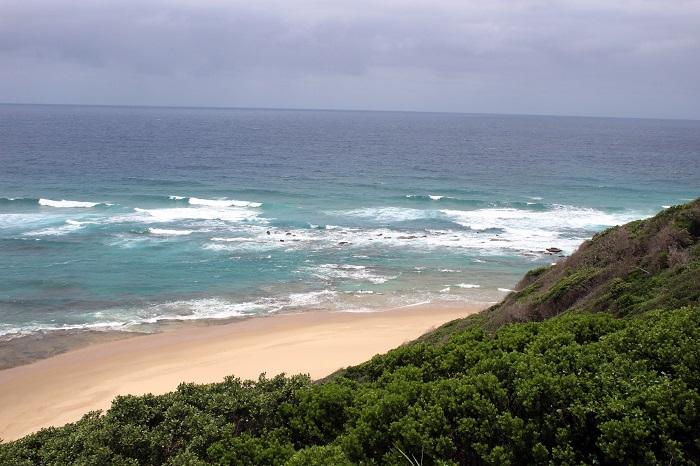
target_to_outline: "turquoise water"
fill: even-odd
[[[568,255],[586,238],[606,227],[651,215],[668,205],[680,203],[700,195],[700,121],[684,121],[403,113],[42,106],[4,106],[0,108],[0,334],[7,338],[38,331],[79,328],[138,330],[166,320],[214,319],[312,309],[362,311],[427,302],[486,303],[501,299],[527,269],[559,260],[544,250],[555,246]]]

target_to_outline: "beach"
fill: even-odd
[[[316,380],[344,367],[360,363],[418,337],[431,329],[449,321],[470,315],[482,309],[478,305],[438,306],[426,304],[377,312],[309,312],[252,318],[228,324],[199,327],[194,326],[153,334],[95,344],[33,363],[0,371],[0,437],[7,442],[48,426],[57,426],[77,420],[88,411],[108,409],[113,398],[118,395],[151,393],[158,394],[174,390],[182,382],[206,383],[217,382],[229,375],[255,380],[262,371],[268,375],[306,373]]]

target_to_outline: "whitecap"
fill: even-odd
[[[478,288],[482,287],[480,285],[476,284],[462,283],[461,283],[454,285],[460,288],[467,289]]]
[[[375,273],[363,266],[346,264],[342,265],[334,264],[320,264],[322,265],[307,269],[313,275],[324,280],[342,279],[364,281],[376,284],[383,284],[390,280],[397,278],[396,276],[384,276]]]
[[[191,230],[177,230],[169,229],[149,228],[148,230],[150,234],[161,236],[184,236],[189,235],[194,232]]]
[[[101,204],[100,202],[87,202],[81,201],[61,200],[59,201],[42,198],[38,200],[38,204],[44,206],[48,207],[65,208],[89,208],[94,207]]]
[[[444,196],[440,195],[428,195],[428,196],[431,200],[435,200],[436,201],[444,198]]]
[[[53,227],[49,227],[38,230],[32,231],[27,232],[22,235],[26,236],[62,236],[70,233],[75,231],[79,229],[85,224],[95,222],[81,222],[70,219],[66,220],[64,225]]]
[[[259,207],[263,204],[259,202],[243,201],[238,200],[216,199],[205,199],[199,198],[191,197],[187,200],[190,205],[216,207],[222,208],[223,207]]]
[[[514,290],[506,288],[498,288],[498,291],[505,292],[513,292]]]
[[[136,213],[141,215],[125,217],[121,220],[133,220],[145,222],[169,222],[188,219],[197,220],[219,220],[229,222],[238,222],[255,220],[258,216],[256,212],[241,208],[227,208],[223,209],[207,208],[194,208],[185,207],[181,208],[145,209],[137,208],[133,209]]]
[[[160,321],[171,320],[229,319],[229,318],[242,317],[276,309],[273,303],[263,300],[243,302],[232,302],[219,298],[206,298],[202,299],[175,301],[152,306],[146,310],[145,314],[149,314],[153,316],[137,320],[141,323],[156,323]]]
[[[339,215],[353,217],[372,219],[379,222],[396,222],[410,220],[414,220],[433,217],[435,215],[429,211],[418,209],[394,207],[370,207],[366,208],[356,209],[345,211],[334,211],[329,213],[333,215]]]

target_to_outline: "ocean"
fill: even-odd
[[[496,302],[512,289],[526,270],[560,261],[599,230],[650,215],[700,195],[700,121],[383,112],[0,105],[0,339],[69,329],[155,331],[164,322],[231,318],[310,310],[362,312],[426,303],[449,304]],[[547,248],[561,248],[561,253],[547,253]]]

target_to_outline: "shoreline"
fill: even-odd
[[[182,382],[208,383],[220,381],[229,374],[245,379],[255,379],[264,371],[269,377],[284,372],[290,374],[307,373],[314,379],[322,378],[344,367],[360,363],[409,341],[446,322],[480,312],[486,306],[474,305],[445,306],[426,304],[364,313],[319,311],[259,317],[218,325],[184,327],[165,332],[103,342],[97,342],[28,364],[0,370],[0,438],[10,441],[45,427],[62,425],[77,420],[89,411],[109,408],[112,398],[121,394],[165,393],[174,390]]]

